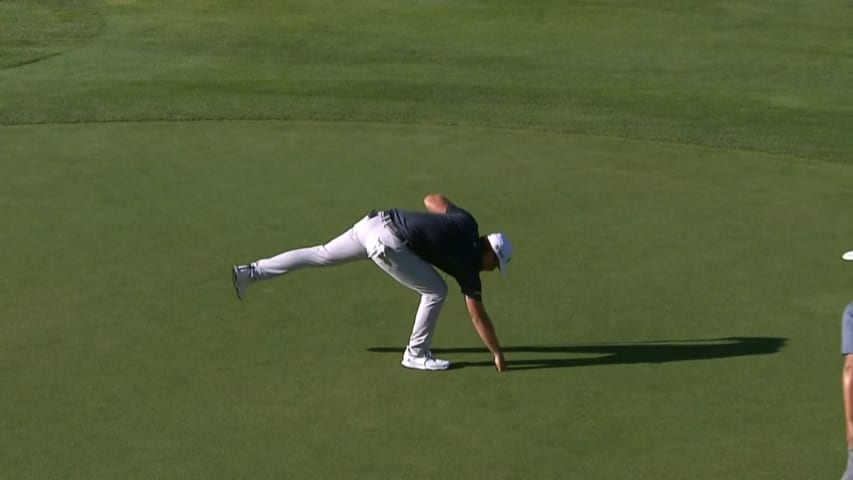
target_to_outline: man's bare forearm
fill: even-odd
[[[475,329],[483,342],[490,351],[495,355],[502,355],[502,350],[493,325],[488,315],[487,314],[472,316],[472,322]]]
[[[466,296],[466,305],[474,327],[483,342],[493,355],[496,368],[500,372],[506,371],[508,367],[505,359],[493,325],[489,316],[486,312],[481,300]]]
[[[846,355],[842,376],[843,395],[845,416],[846,434],[849,449],[853,449],[853,355]]]

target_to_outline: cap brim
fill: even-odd
[[[501,274],[505,276],[507,274],[506,270],[507,266],[507,263],[501,259],[499,257],[499,269],[501,273]]]
[[[842,259],[845,261],[853,262],[853,250],[847,252],[842,255]]]

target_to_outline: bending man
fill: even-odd
[[[432,194],[425,197],[424,202],[427,212],[417,212],[398,209],[371,212],[353,225],[350,229],[323,245],[292,250],[248,264],[233,266],[232,279],[238,298],[244,299],[247,287],[253,282],[268,279],[303,268],[336,265],[352,261],[369,259],[397,281],[421,295],[411,335],[401,362],[404,367],[421,370],[446,370],[451,364],[447,361],[433,357],[430,348],[431,340],[448,288],[436,268],[454,278],[460,287],[475,330],[494,357],[494,364],[498,371],[507,371],[507,365],[492,323],[482,303],[480,272],[498,269],[505,274],[507,264],[512,256],[512,246],[504,234],[498,232],[480,237],[477,222],[469,212],[453,204],[444,195]]]

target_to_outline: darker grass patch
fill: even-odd
[[[64,1],[40,0],[35,1],[23,0],[8,0],[0,2],[0,69],[7,69],[28,65],[60,55],[84,45],[99,34],[103,28],[104,22],[98,11],[87,1],[78,0]]]

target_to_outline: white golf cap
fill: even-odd
[[[842,258],[843,260],[853,262],[853,250],[852,250],[843,254]]]
[[[506,275],[506,265],[510,262],[513,253],[511,244],[508,238],[503,233],[493,233],[488,235],[487,234],[487,239],[492,249],[496,255],[499,261],[499,268],[502,274]]]

